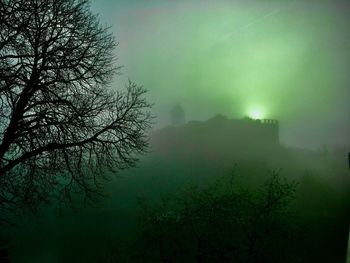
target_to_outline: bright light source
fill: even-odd
[[[248,116],[253,119],[257,120],[258,119],[263,119],[265,117],[265,113],[263,109],[260,107],[255,107],[249,110],[251,111],[248,112]]]
[[[261,112],[257,111],[252,111],[251,114],[250,118],[251,117],[253,119],[262,119],[262,115]]]

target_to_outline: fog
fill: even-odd
[[[116,52],[119,59],[119,64],[124,66],[121,71],[122,75],[117,78],[115,87],[119,87],[129,78],[143,85],[149,90],[149,96],[153,102],[158,127],[169,124],[169,112],[176,103],[180,103],[185,111],[187,120],[205,120],[217,114],[223,114],[229,117],[242,117],[248,115],[253,111],[260,111],[263,118],[279,119],[281,126],[281,139],[283,143],[317,149],[325,145],[331,148],[337,145],[349,144],[350,121],[349,84],[350,51],[348,45],[350,36],[349,25],[349,4],[345,1],[208,1],[116,1],[101,0],[93,2],[92,7],[95,12],[99,13],[103,22],[111,26],[120,44]]]
[[[21,214],[13,220],[17,223],[2,232],[10,241],[9,256],[13,262],[163,262],[291,262],[344,263],[349,224],[349,188],[350,182],[347,155],[350,150],[350,76],[348,72],[350,67],[350,5],[347,1],[259,0],[92,0],[91,10],[99,15],[102,24],[109,26],[119,45],[115,52],[120,69],[110,88],[121,91],[129,79],[145,87],[147,91],[147,98],[153,105],[154,125],[148,133],[149,146],[143,155],[137,155],[138,160],[135,167],[113,171],[101,169],[101,174],[112,180],[99,182],[89,169],[94,161],[89,160],[85,175],[95,183],[103,198],[91,203],[84,203],[88,198],[78,187],[68,205],[54,201],[48,206],[39,207],[36,214]],[[66,170],[57,172],[65,181]],[[130,139],[129,143],[137,146],[137,140]]]

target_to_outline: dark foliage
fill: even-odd
[[[100,182],[106,167],[113,170],[132,166],[136,160],[136,154],[144,152],[147,145],[146,131],[151,121],[149,106],[144,97],[146,90],[130,81],[125,90],[115,92],[110,86],[113,75],[119,71],[114,65],[116,59],[113,54],[116,43],[107,28],[101,27],[98,17],[90,13],[88,0],[0,0],[0,213],[10,210],[17,211],[27,208],[34,208],[41,203],[50,201],[52,197],[63,196],[69,201],[75,192],[83,193],[86,200],[93,200],[99,192]]]
[[[11,262],[9,256],[9,251],[11,248],[10,242],[9,240],[5,238],[1,238],[0,241],[0,262],[3,263],[9,263]]]
[[[140,239],[141,248],[138,258],[142,258],[142,262],[284,262],[295,262],[295,258],[290,253],[286,244],[291,242],[295,237],[293,215],[290,204],[294,197],[295,187],[293,183],[284,182],[275,172],[260,189],[251,190],[241,188],[233,176],[222,179],[213,186],[205,189],[190,189],[186,193],[166,200],[159,206],[153,206],[143,203],[142,232]]]

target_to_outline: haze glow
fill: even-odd
[[[111,24],[120,45],[117,51],[120,65],[124,65],[123,76],[119,78],[121,84],[129,78],[143,84],[149,91],[150,98],[155,104],[154,110],[157,117],[157,126],[169,123],[169,113],[172,107],[178,103],[184,108],[187,120],[197,119],[205,120],[219,113],[232,118],[240,118],[248,114],[251,106],[257,102],[268,107],[268,112],[263,112],[263,118],[280,119],[281,141],[290,144],[316,147],[324,145],[350,144],[350,106],[348,102],[350,95],[350,75],[347,71],[350,67],[350,31],[349,4],[342,0],[332,1],[325,0],[315,1],[288,0],[284,1],[225,1],[203,0],[125,1],[95,0],[92,7],[103,16],[103,22]]]
[[[261,119],[267,118],[266,117],[262,108],[260,107],[252,107],[249,112],[248,115],[251,118],[256,120]]]

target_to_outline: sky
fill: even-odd
[[[280,139],[283,144],[301,147],[317,148],[350,145],[350,28],[350,5],[347,1],[323,0],[274,0],[144,0],[92,0],[92,11],[99,14],[102,24],[110,26],[119,44],[116,50],[119,65],[122,65],[121,75],[116,78],[114,87],[121,88],[128,78],[144,86],[148,91],[149,100],[154,103],[153,111],[157,118],[156,127],[169,124],[170,110],[178,103],[184,108],[187,120],[205,120],[217,114],[223,114],[230,118],[240,118],[247,116],[276,119],[280,120]]]

